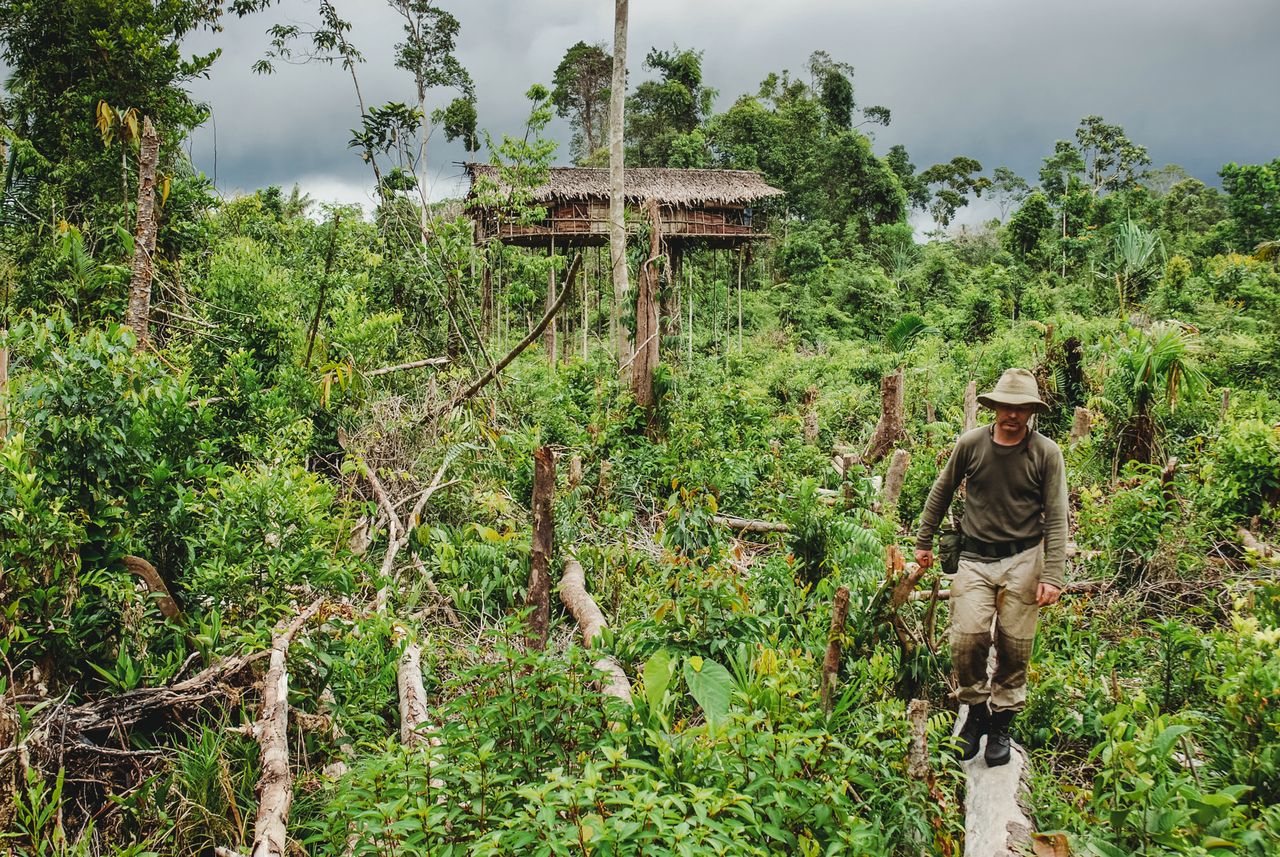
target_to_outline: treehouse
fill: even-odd
[[[645,209],[651,200],[658,204],[661,238],[677,250],[689,245],[731,249],[770,236],[764,231],[759,203],[783,195],[754,172],[732,170],[652,168],[628,168],[624,174],[628,232],[633,234],[651,219]],[[560,248],[607,245],[609,238],[609,170],[605,168],[551,167],[547,182],[532,189],[530,203],[545,210],[546,217],[538,222],[520,222],[503,209],[501,201],[511,197],[511,189],[495,166],[472,163],[465,165],[472,183],[467,203],[477,223],[477,241],[481,243],[496,239],[515,246]]]

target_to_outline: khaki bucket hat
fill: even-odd
[[[992,391],[978,395],[976,400],[983,406],[994,409],[998,405],[1017,406],[1034,405],[1038,412],[1048,411],[1048,406],[1040,397],[1036,380],[1031,372],[1023,368],[1010,368],[1004,372]]]

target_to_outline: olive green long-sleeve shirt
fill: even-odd
[[[932,486],[921,520],[916,546],[919,550],[932,550],[934,536],[961,480],[967,480],[964,514],[961,523],[962,532],[974,539],[994,543],[1043,538],[1045,547],[1042,581],[1061,588],[1064,581],[1068,510],[1068,498],[1062,450],[1056,443],[1033,430],[1015,447],[995,443],[990,424],[962,434],[949,459]],[[964,554],[966,559],[982,560],[987,558]]]

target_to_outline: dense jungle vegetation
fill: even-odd
[[[1006,366],[1031,367],[1053,406],[1038,428],[1064,445],[1071,495],[1074,593],[1042,612],[1027,708],[1014,727],[1031,760],[1032,816],[1050,854],[1280,854],[1280,494],[1280,162],[1223,165],[1217,177],[1158,167],[1121,126],[1086,116],[1071,140],[1045,140],[1041,173],[1028,177],[963,156],[919,170],[902,147],[879,151],[869,130],[892,114],[854,100],[853,68],[819,50],[801,75],[762,67],[760,90],[729,99],[704,85],[698,49],[652,49],[626,97],[628,165],[753,169],[786,194],[760,210],[772,238],[745,251],[693,250],[680,281],[661,277],[665,313],[652,407],[638,405],[610,329],[635,330],[635,306],[615,303],[605,254],[588,249],[556,324],[474,396],[460,394],[532,330],[572,257],[494,244],[478,247],[464,206],[430,201],[420,179],[433,129],[504,169],[514,219],[544,217],[526,197],[554,162],[607,165],[610,48],[579,42],[529,95],[529,127],[481,134],[471,78],[453,54],[462,21],[427,1],[390,0],[404,18],[404,103],[360,106],[351,143],[378,188],[375,211],[316,205],[295,187],[225,198],[183,157],[183,140],[208,114],[186,91],[195,76],[218,73],[215,55],[187,56],[181,40],[228,14],[260,15],[273,40],[260,70],[288,57],[343,63],[360,80],[359,33],[326,1],[309,24],[272,25],[270,1],[0,0],[0,43],[9,74],[0,108],[3,385],[0,402],[0,851],[24,855],[249,854],[262,798],[283,770],[288,837],[254,854],[833,854],[954,855],[963,849],[963,776],[951,753],[945,601],[930,600],[934,570],[906,603],[888,604],[927,491],[963,422],[966,385],[988,390]],[[543,557],[554,585],[574,557],[609,625],[589,649],[554,593],[545,648],[526,606],[531,567]],[[880,379],[902,367],[907,468],[900,496],[885,503],[880,483],[891,458],[856,462],[881,415]],[[262,700],[286,666],[288,729],[273,758],[260,753]],[[835,594],[851,595],[838,680],[826,705],[819,690]],[[929,700],[927,769],[911,766],[911,699]],[[538,449],[555,453],[555,499],[535,515],[533,499]],[[998,200],[1001,216],[980,228],[946,229],[974,196]],[[609,654],[632,683],[631,705],[600,692],[599,656]],[[425,704],[404,724],[406,661],[420,664]],[[149,125],[159,142],[154,195],[139,186]],[[557,111],[576,129],[571,151],[559,155],[545,128]],[[722,526],[723,514],[787,525],[770,534]],[[651,263],[644,235],[631,242],[631,277]],[[538,544],[532,526],[552,511],[555,545]],[[152,283],[141,317],[131,313],[131,283]],[[906,219],[927,210],[941,229],[918,236]],[[156,235],[138,227],[153,197]]]

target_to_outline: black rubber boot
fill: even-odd
[[[991,713],[987,732],[988,738],[985,753],[985,761],[989,767],[997,767],[1008,763],[1011,758],[1011,740],[1009,734],[1009,727],[1016,712],[1011,710]]]
[[[966,721],[958,736],[959,740],[959,756],[962,761],[971,761],[978,755],[981,737],[988,732],[989,712],[986,704],[969,705]]]

